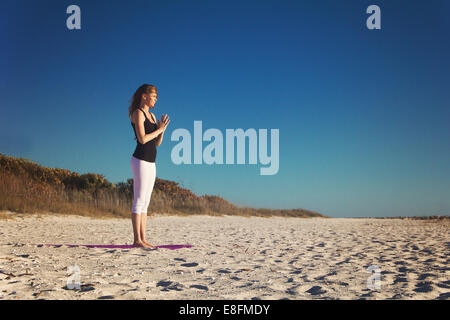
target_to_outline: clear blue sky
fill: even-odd
[[[130,159],[136,144],[127,113],[129,101],[136,88],[144,83],[156,84],[160,97],[154,111],[158,119],[165,112],[172,118],[157,156],[157,177],[175,181],[199,195],[218,195],[238,205],[271,208],[302,208],[317,211],[335,217],[450,214],[450,80],[450,1],[311,1],[86,1],[39,1],[3,0],[0,4],[1,69],[0,84],[0,152],[12,156],[25,157],[45,166],[63,168],[82,173],[97,172],[116,184],[132,177]],[[204,129],[266,128],[280,130],[280,165],[278,174],[271,176],[259,175],[260,165],[174,165],[169,155],[176,142],[170,141],[171,132],[177,128],[193,129],[193,120],[202,120]],[[81,31],[66,29],[66,7],[75,3],[81,7]],[[381,30],[367,30],[365,9],[373,3],[381,7]]]

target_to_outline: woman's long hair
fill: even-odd
[[[157,90],[155,86],[150,84],[142,84],[136,91],[133,95],[130,105],[128,109],[129,118],[131,118],[131,116],[136,109],[139,108],[140,104],[141,104],[142,94],[147,94],[154,93],[158,94]]]

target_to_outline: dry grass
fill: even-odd
[[[6,221],[9,217],[7,213],[5,212],[1,212],[0,210],[0,220],[5,220],[6,218]]]
[[[0,210],[7,210],[25,214],[48,213],[71,214],[100,218],[117,217],[130,218],[133,197],[133,180],[129,179],[124,183],[114,184],[105,179],[103,175],[91,173],[81,175],[64,169],[50,168],[44,167],[26,159],[10,157],[0,154]],[[162,213],[174,215],[186,215],[199,214],[219,216],[224,215],[256,216],[265,217],[275,216],[296,217],[326,217],[319,213],[302,209],[280,210],[245,208],[239,207],[217,196],[206,195],[199,197],[187,189],[182,188],[175,182],[156,178],[149,209],[149,215],[156,213]]]

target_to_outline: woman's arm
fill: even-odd
[[[137,140],[138,138],[139,143],[144,144],[156,138],[162,133],[163,133],[163,128],[159,128],[156,130],[148,134],[145,134],[145,129],[144,125],[145,117],[143,113],[136,110],[134,114],[134,116],[135,122],[134,120],[137,136]]]
[[[167,114],[161,116],[161,120],[158,120],[157,123],[157,128],[163,127],[164,125],[169,123],[170,122],[169,118]],[[156,141],[156,146],[159,146],[162,142],[164,134],[164,130],[158,137]]]
[[[164,132],[161,132],[156,141],[156,146],[158,146],[162,143]]]

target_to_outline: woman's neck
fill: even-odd
[[[150,108],[148,107],[150,106],[148,106],[144,104],[145,105],[141,105],[140,108],[143,109],[143,110],[148,112]]]

